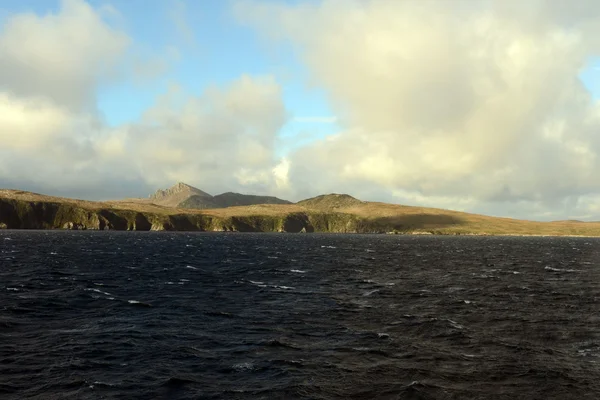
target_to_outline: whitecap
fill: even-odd
[[[379,338],[389,338],[390,336],[389,334],[385,333],[379,333],[377,334]]]
[[[364,293],[363,296],[370,296],[375,293],[379,292],[379,289],[375,289]]]
[[[13,287],[7,287],[6,289],[9,291],[20,291],[20,289]]]
[[[141,302],[136,300],[128,300],[128,303],[133,304],[141,304]]]
[[[590,347],[592,348],[587,348],[579,349],[578,352],[581,356],[587,356],[594,355],[599,352],[600,348],[600,347]]]
[[[287,290],[291,290],[295,289],[294,287],[284,286],[274,285],[271,287],[278,289]]]
[[[51,255],[56,255],[59,253],[55,252],[50,252]]]
[[[375,253],[376,251],[375,250],[367,249],[366,248],[366,252],[371,253]]]
[[[91,291],[102,294],[109,296],[113,296],[110,293],[102,291],[98,289],[94,288],[86,288],[85,291]]]
[[[173,285],[175,283],[171,281],[167,281],[169,282],[165,282],[165,284],[169,285]]]
[[[549,271],[556,272],[576,272],[579,270],[573,269],[565,269],[555,268],[548,266],[547,265],[544,269]]]
[[[239,363],[232,366],[234,370],[241,371],[245,371],[252,370],[254,369],[254,365],[252,363],[248,362],[243,362],[245,363]]]
[[[198,268],[188,265],[185,267],[188,269],[197,270]]]
[[[329,246],[323,245],[320,247],[323,248],[335,249],[338,247],[333,246]]]
[[[294,269],[290,270],[290,272],[294,273],[298,273],[302,274],[306,273],[306,271]]]
[[[447,320],[450,324],[450,325],[456,329],[464,329],[464,326],[461,325],[455,321],[449,319]]]
[[[190,280],[181,278],[180,281],[183,282],[190,282]]]

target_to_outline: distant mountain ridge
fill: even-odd
[[[185,183],[180,182],[167,189],[159,189],[154,194],[150,195],[148,200],[153,203],[159,205],[176,208],[195,209],[204,209],[225,208],[235,206],[244,206],[264,204],[292,204],[292,202],[271,196],[246,195],[238,193],[228,192],[213,196],[206,192]]]

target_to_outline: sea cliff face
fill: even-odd
[[[165,214],[108,208],[90,209],[67,203],[5,199],[0,199],[0,228],[15,229],[59,229],[80,230],[181,231],[222,231],[257,232],[368,232],[357,223],[356,218],[350,215],[330,213],[291,212],[284,215],[256,215],[221,217],[202,214]]]
[[[0,189],[0,229],[58,229],[81,230],[194,231],[273,232],[385,233],[412,234],[475,235],[600,236],[600,222],[578,222],[568,221],[540,222],[493,217],[448,210],[407,206],[373,202],[364,202],[347,195],[335,194],[320,196],[293,204],[267,204],[200,210],[180,209],[133,199],[120,201],[97,202],[48,196],[15,190]]]

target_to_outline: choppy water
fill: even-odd
[[[397,236],[327,235],[0,231],[0,399],[81,399],[243,399],[336,399],[365,398],[398,399],[600,399],[600,240],[581,238],[405,237]]]

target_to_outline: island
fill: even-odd
[[[91,201],[51,196],[24,191],[4,189],[0,190],[0,229],[124,230],[135,231],[208,231],[229,232],[350,233],[468,235],[529,235],[552,236],[600,236],[600,222],[564,221],[543,222],[496,217],[442,209],[363,201],[346,194],[327,194],[293,203],[276,197],[247,195],[229,192],[214,196],[184,183],[179,183],[168,189],[160,190],[146,198],[135,198],[111,201]]]

